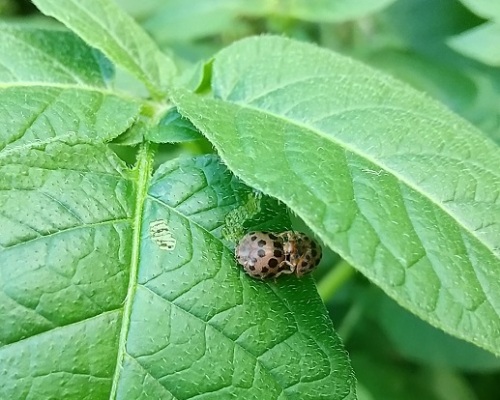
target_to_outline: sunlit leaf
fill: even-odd
[[[498,45],[500,42],[500,22],[488,22],[477,27],[462,33],[453,37],[448,40],[448,44],[455,50],[467,56],[492,66],[500,66],[500,46]]]
[[[441,329],[499,354],[500,308],[500,173],[494,166],[500,164],[500,150],[473,127],[435,102],[401,83],[355,62],[313,46],[275,37],[245,39],[222,51],[215,59],[212,83],[215,99],[203,97],[180,90],[173,96],[178,109],[212,142],[227,165],[248,184],[283,201],[305,221],[324,241],[405,307]],[[283,61],[292,59],[294,68],[283,68]]]
[[[54,0],[34,0],[35,5],[44,13],[57,19],[62,22],[81,37],[90,45],[100,50],[115,63],[127,70],[142,81],[154,96],[161,97],[166,93],[169,83],[175,75],[175,67],[172,61],[158,49],[156,45],[128,14],[124,13],[112,0],[87,0],[83,1],[71,0],[62,1]]]

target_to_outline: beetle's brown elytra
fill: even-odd
[[[238,262],[243,268],[246,273],[252,277],[259,279],[276,278],[283,274],[294,274],[300,277],[310,272],[319,264],[322,254],[321,247],[313,240],[303,233],[291,231],[287,231],[277,234],[269,232],[258,232],[254,231],[247,234],[241,239],[235,250],[235,255]]]

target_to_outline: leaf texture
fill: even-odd
[[[500,175],[495,165],[500,165],[500,151],[470,125],[435,102],[395,80],[350,60],[313,46],[275,37],[262,37],[243,40],[222,51],[215,59],[212,83],[214,98],[203,98],[179,89],[173,98],[178,108],[213,144],[232,171],[250,185],[281,200],[305,220],[323,240],[401,304],[424,319],[452,334],[470,341],[500,355]],[[293,60],[293,68],[287,68],[288,60]]]
[[[55,140],[57,136],[79,137],[100,142],[110,140],[123,132],[133,123],[139,112],[139,105],[138,101],[124,95],[112,92],[108,87],[108,82],[113,72],[111,65],[101,54],[90,48],[80,39],[73,34],[68,32],[18,28],[5,26],[0,31],[0,121],[2,132],[0,139],[0,148],[5,150]]]
[[[80,36],[91,46],[100,50],[117,65],[121,66],[142,81],[154,96],[160,98],[166,93],[169,83],[175,75],[175,66],[172,60],[160,51],[156,45],[136,23],[111,0],[87,0],[83,2],[74,0],[68,0],[63,2],[52,0],[35,0],[34,3],[42,12],[59,20]]]
[[[102,398],[110,392],[115,365],[121,316],[120,308],[126,295],[131,243],[129,213],[133,206],[133,184],[124,178],[124,168],[116,156],[104,147],[82,143],[77,137],[20,148],[5,154],[0,152],[0,201],[2,208],[0,219],[3,228],[0,234],[0,345],[0,364],[9,368],[2,368],[0,398]]]
[[[270,395],[285,399],[355,399],[352,368],[310,279],[265,283],[252,280],[237,267],[233,254],[234,241],[223,239],[229,216],[247,216],[230,220],[243,228],[283,230],[291,227],[285,207],[242,184],[213,156],[173,161],[160,167],[150,181],[154,151],[143,145],[135,169],[128,168],[103,142],[119,135],[135,122],[142,102],[114,92],[108,87],[109,64],[74,35],[61,32],[55,40],[51,31],[9,29],[0,59],[1,75],[0,144],[0,356],[0,398],[53,398],[76,399],[138,398],[144,396],[181,399],[247,395],[262,398]],[[152,233],[151,224],[160,221],[168,226],[176,242],[173,249],[159,248],[160,241]],[[35,63],[23,65],[10,49],[20,43]],[[252,214],[248,210],[253,200],[260,204]],[[88,59],[88,63],[74,62],[78,56]]]
[[[220,237],[226,214],[246,200],[250,190],[236,180],[214,155],[194,159],[177,160],[163,165],[154,175],[144,205],[137,286],[131,308],[130,322],[122,373],[118,383],[118,397],[129,397],[139,390],[127,380],[134,370],[143,371],[141,376],[150,376],[175,398],[281,398],[286,399],[353,398],[353,380],[346,356],[326,316],[323,304],[315,293],[312,279],[288,279],[274,283],[263,283],[249,278],[235,264],[232,245]],[[176,242],[173,250],[162,250],[151,236],[150,225],[159,220],[164,221]],[[155,395],[160,386],[143,386],[143,395]],[[277,209],[262,210],[271,217]],[[287,224],[287,217],[283,214],[280,224]],[[134,379],[140,384],[142,377]]]

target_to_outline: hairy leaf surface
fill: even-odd
[[[88,0],[84,1],[70,0],[63,1],[51,0],[35,0],[34,3],[42,12],[59,20],[80,36],[90,45],[100,50],[115,63],[123,67],[143,82],[148,88],[152,94],[160,98],[166,93],[168,85],[175,73],[175,65],[167,56],[160,52],[156,45],[138,25],[111,0]]]
[[[70,32],[19,28],[3,26],[0,32],[0,120],[1,128],[0,149],[7,149],[20,146],[28,147],[35,142],[38,144],[53,140],[58,136],[74,137],[75,135],[90,140],[102,141],[112,139],[126,130],[133,122],[139,111],[139,104],[137,100],[111,91],[108,87],[108,82],[113,72],[111,65],[99,52],[90,48],[80,39]]]
[[[291,228],[286,207],[244,185],[226,169],[215,155],[166,163],[150,178],[155,152],[143,144],[134,168],[130,169],[103,142],[117,136],[136,122],[142,102],[114,92],[107,86],[112,70],[101,55],[70,33],[8,28],[2,34],[0,116],[0,316],[0,399],[31,398],[95,399],[152,397],[185,399],[200,395],[207,399],[234,396],[264,398],[315,399],[319,398],[354,399],[354,380],[350,364],[310,278],[267,283],[251,280],[236,264],[233,253],[234,241],[247,229],[269,229],[277,232]],[[185,139],[198,133],[172,109],[157,129],[168,129],[169,137]],[[12,50],[17,45],[33,62],[26,63]],[[89,60],[85,63],[77,62],[78,56]]]
[[[405,307],[444,330],[500,355],[500,174],[496,165],[500,165],[500,153],[497,147],[470,125],[433,101],[397,81],[357,63],[313,46],[275,37],[245,39],[222,51],[215,59],[212,82],[215,99],[205,98],[180,90],[174,97],[180,113],[186,116],[211,140],[228,166],[249,184],[281,200],[304,219],[324,241]],[[293,69],[284,65],[293,59]]]
[[[1,158],[2,223],[5,228],[0,238],[1,296],[0,363],[9,366],[2,377],[1,397],[20,398],[30,391],[49,398],[127,398],[140,395],[182,399],[204,394],[207,399],[223,397],[313,399],[321,398],[354,399],[353,377],[347,358],[317,295],[311,278],[300,280],[289,278],[276,283],[263,283],[247,277],[235,263],[231,245],[220,236],[228,213],[246,202],[252,191],[234,178],[214,155],[164,164],[154,176],[147,194],[143,197],[149,169],[146,161],[138,164],[137,177],[133,179],[116,156],[104,147],[62,140]],[[267,206],[250,219],[250,228],[257,228],[263,221],[274,221],[269,227],[277,231],[290,227],[285,213],[281,214],[276,202],[266,201]],[[171,233],[176,245],[168,250],[160,247],[151,227],[160,221]]]
[[[220,236],[228,214],[245,203],[253,192],[233,177],[214,155],[165,163],[155,174],[145,199],[140,239],[140,257],[136,276],[131,277],[132,296],[127,299],[126,310],[131,307],[125,342],[120,348],[122,371],[116,381],[118,397],[128,398],[141,387],[143,395],[153,396],[158,391],[158,384],[150,387],[142,383],[147,377],[152,378],[175,398],[191,398],[203,393],[206,399],[232,398],[281,398],[286,399],[353,398],[353,381],[347,360],[325,314],[324,307],[315,292],[312,279],[297,280],[293,278],[267,283],[251,279],[235,264],[232,244]],[[250,225],[249,229],[257,229],[262,220],[273,221],[267,228],[279,231],[289,227],[288,218],[268,201]],[[161,249],[151,230],[160,222],[163,229],[168,229],[175,244],[172,250]]]

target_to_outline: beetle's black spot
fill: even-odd
[[[271,233],[270,232],[268,236],[273,240],[277,240],[278,238],[277,236]]]
[[[275,248],[281,248],[282,246],[282,244],[278,241],[274,241],[273,244]]]
[[[264,273],[264,274],[268,272],[269,270],[269,268],[264,266],[262,269],[262,273]]]
[[[315,241],[311,241],[310,245],[312,249],[314,249],[318,246],[317,245]]]
[[[257,236],[253,235],[255,236],[251,236],[250,240],[251,238],[251,241],[255,241],[257,238]]]
[[[255,269],[256,269],[254,265],[250,265],[249,268],[251,271],[255,271]]]
[[[314,249],[312,249],[311,252],[312,257],[317,257],[317,251]]]
[[[305,257],[307,261],[310,261],[311,259],[311,255],[309,254],[308,253]]]
[[[265,246],[266,245],[266,241],[264,240],[259,240],[258,242],[258,246],[261,247]]]
[[[269,267],[272,268],[276,268],[276,267],[278,264],[278,260],[274,258],[271,258],[268,263]]]
[[[257,253],[260,258],[261,256],[261,258],[265,256],[266,254],[265,250],[261,249],[259,249]]]
[[[251,257],[251,260],[254,265],[257,261],[257,258],[253,257]]]
[[[301,264],[302,267],[306,267],[309,263],[307,261],[303,261]]]
[[[274,252],[274,257],[281,258],[283,256],[283,252],[281,250],[277,249],[275,249]]]

